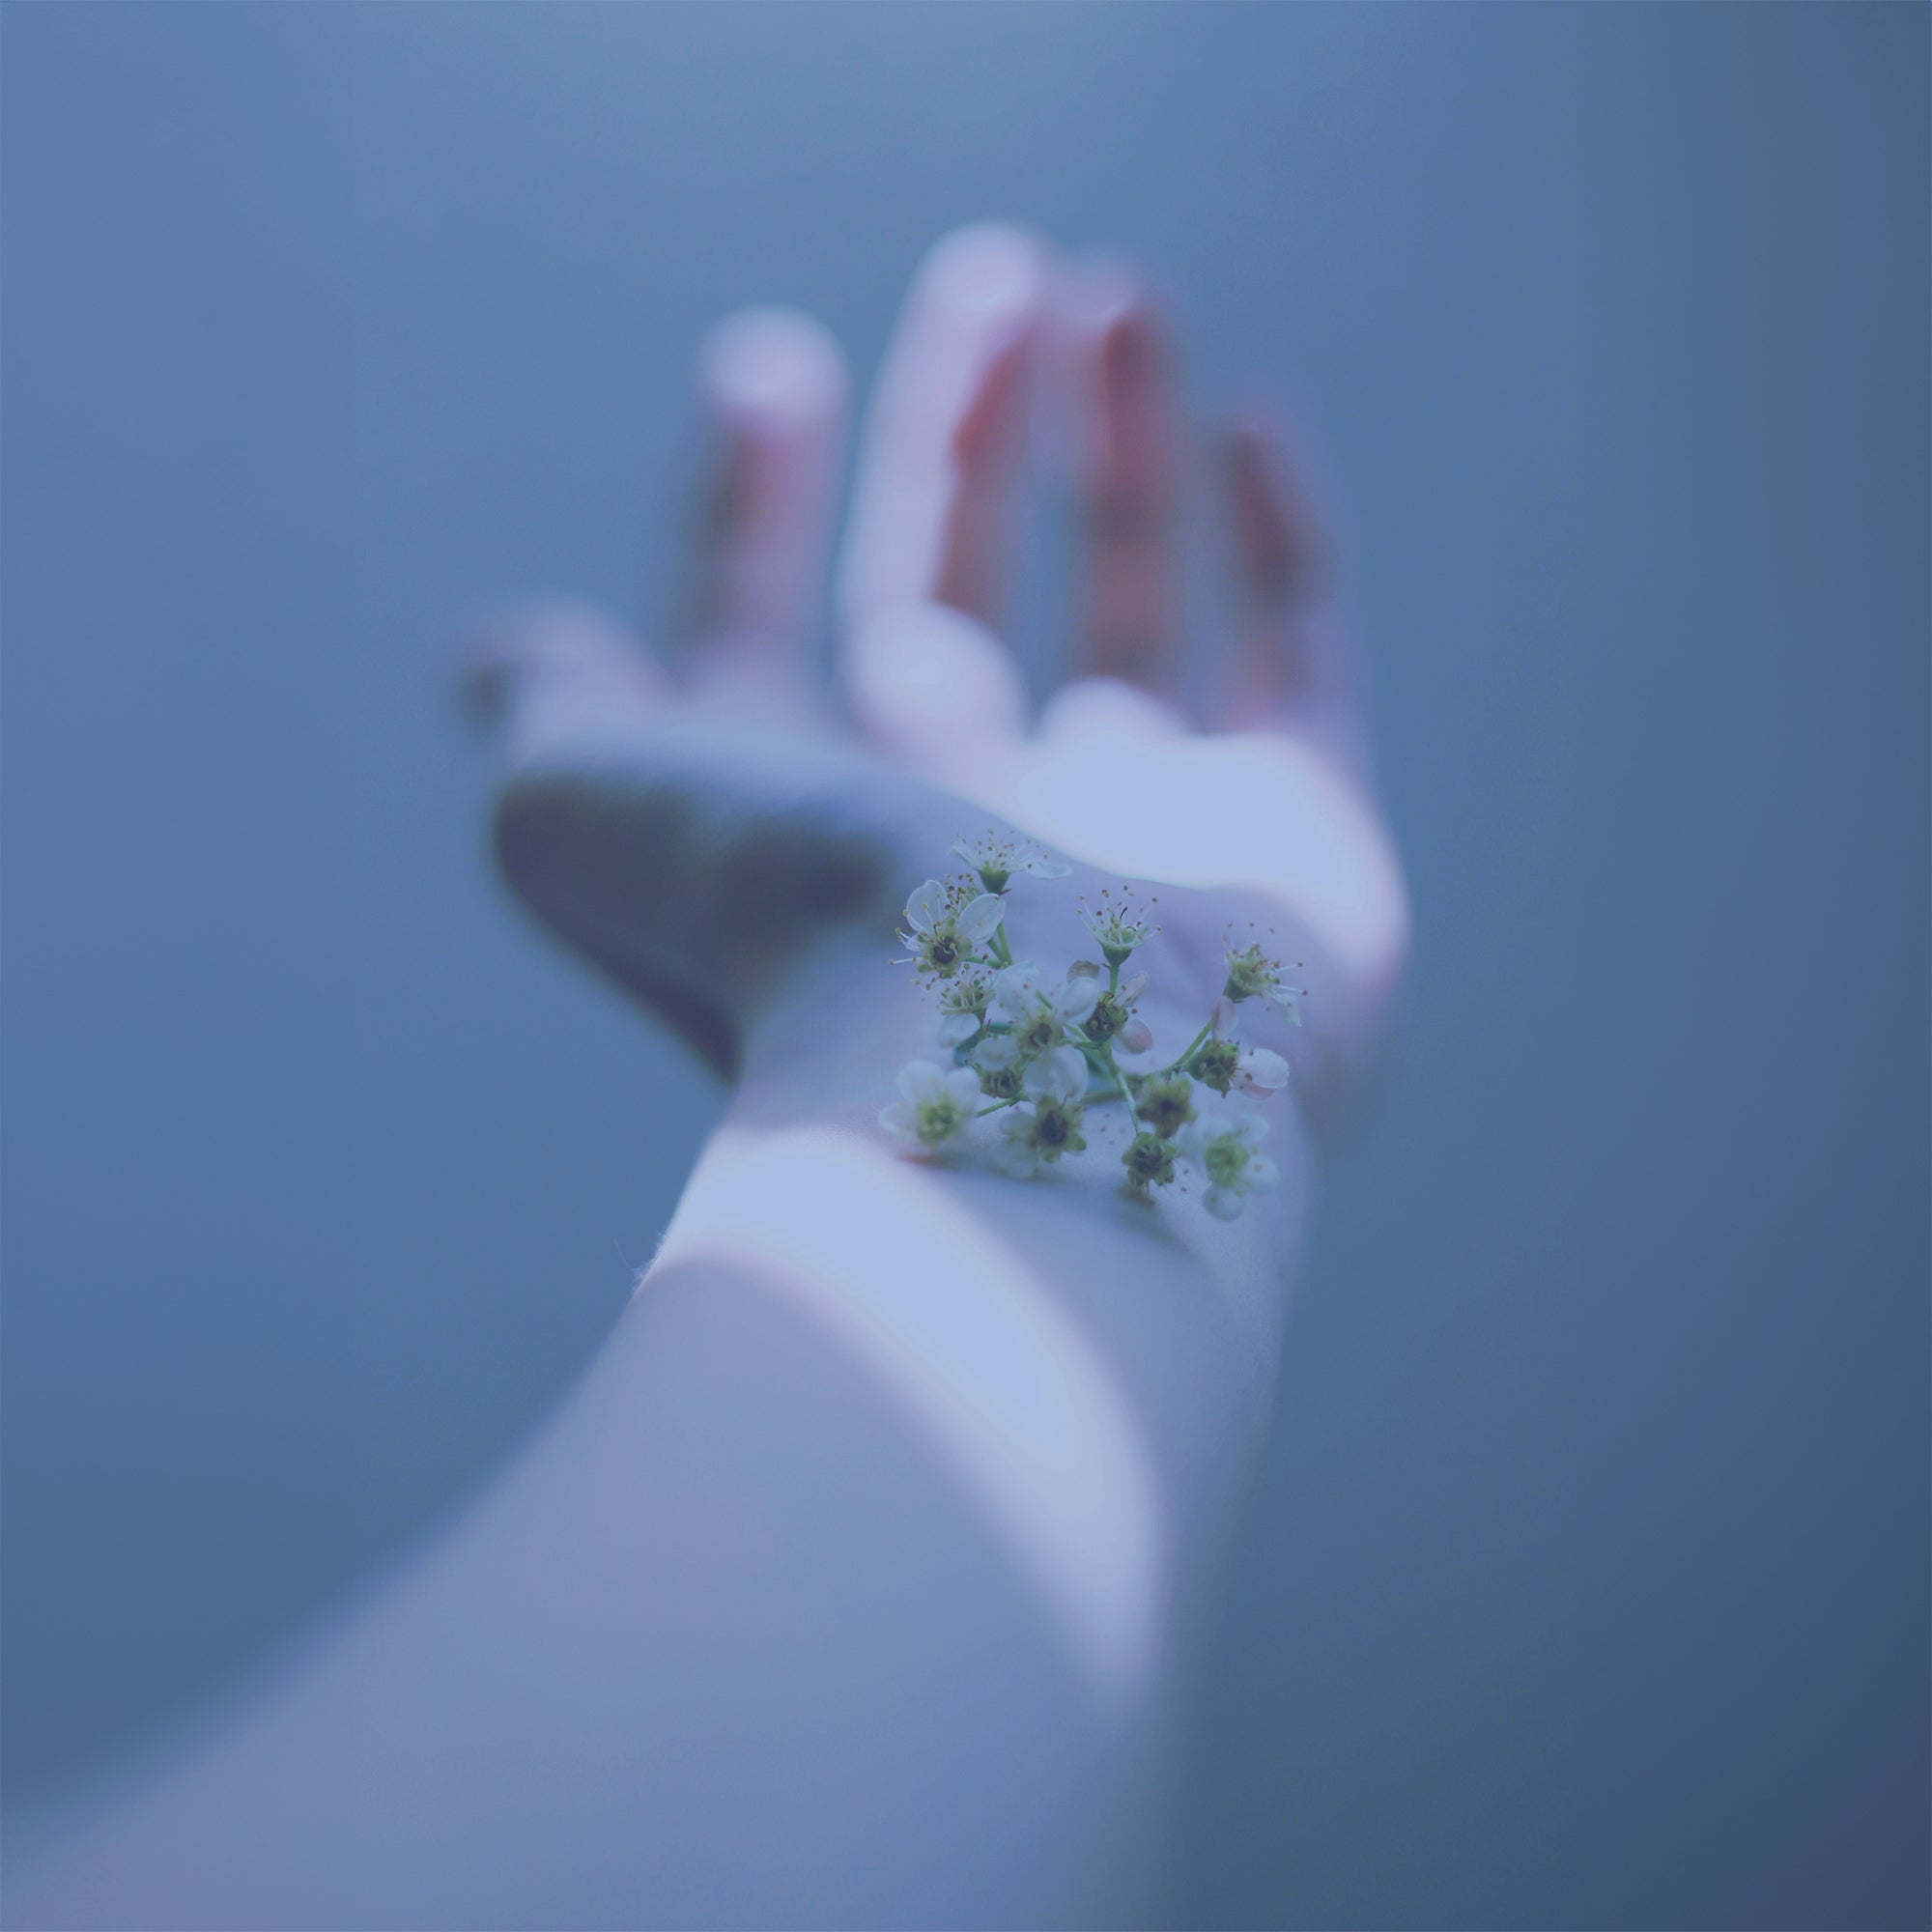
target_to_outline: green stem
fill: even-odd
[[[1188,1064],[1212,1032],[1212,1023],[1211,1019],[1204,1025],[1179,1058],[1168,1066],[1162,1069],[1163,1073],[1171,1073],[1179,1070]]]
[[[1122,1100],[1131,1112],[1134,1102],[1122,1071],[1115,1061],[1111,1042],[1098,1043],[1080,1041],[1080,1048],[1090,1066],[1096,1073],[1111,1079]],[[1113,1095],[1095,1096],[1092,1104],[1110,1102]]]

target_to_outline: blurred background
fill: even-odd
[[[469,1491],[537,1424],[611,1323],[719,1102],[694,1065],[520,923],[485,866],[481,771],[440,684],[453,640],[497,599],[563,589],[657,620],[700,334],[733,304],[783,298],[819,313],[869,375],[910,270],[947,226],[992,213],[1144,257],[1183,313],[1204,409],[1268,376],[1317,422],[1345,496],[1378,678],[1388,795],[1413,873],[1420,956],[1381,1100],[1337,1169],[1289,1333],[1280,1412],[1200,1707],[1168,1912],[1181,1925],[1895,1926],[1928,1921],[1928,14],[1911,6],[135,7],[5,13],[5,1758],[14,1802],[44,1798],[259,1661]]]

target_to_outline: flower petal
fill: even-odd
[[[946,1015],[942,1018],[938,1032],[939,1042],[946,1045],[958,1046],[980,1030],[980,1022],[977,1016],[967,1013]]]
[[[1071,869],[1068,865],[1040,858],[1025,860],[1017,868],[1033,876],[1044,879],[1055,879],[1067,876]]]
[[[938,880],[928,880],[913,892],[906,904],[905,917],[917,932],[929,933],[934,923],[944,911],[946,900],[945,889]]]
[[[1029,1017],[1037,999],[1040,976],[1037,968],[1024,964],[1017,964],[999,973],[993,982],[993,1000],[1010,1018],[1019,1019]]]
[[[1242,1178],[1247,1191],[1261,1193],[1272,1192],[1278,1183],[1279,1176],[1277,1167],[1271,1158],[1252,1152]]]
[[[1116,1042],[1118,1048],[1136,1055],[1148,1052],[1153,1045],[1153,1037],[1151,1027],[1144,1021],[1138,1018],[1132,1018],[1122,1028]]]
[[[977,1110],[981,1097],[978,1074],[973,1068],[956,1068],[943,1077],[942,1086],[947,1096],[969,1116]]]
[[[978,1065],[989,1071],[1001,1071],[1012,1065],[1020,1059],[1020,1046],[1010,1035],[991,1035],[975,1049],[974,1058]]]
[[[1002,1136],[992,1150],[993,1162],[1002,1171],[1017,1178],[1032,1178],[1039,1169],[1038,1155],[1029,1142],[1034,1117],[1031,1109],[1022,1107],[1009,1112],[1002,1122]]]
[[[1237,1077],[1245,1092],[1270,1092],[1278,1090],[1287,1084],[1290,1076],[1288,1062],[1267,1048],[1251,1047],[1244,1050],[1239,1063]]]
[[[1077,959],[1069,967],[1067,973],[1068,980],[1087,979],[1097,980],[1102,970],[1098,962],[1085,959]]]
[[[1245,1205],[1243,1196],[1237,1192],[1212,1186],[1204,1196],[1203,1205],[1210,1214],[1225,1222],[1232,1222],[1239,1217]]]
[[[1219,1041],[1233,1037],[1236,1023],[1236,1004],[1224,995],[1215,1002],[1211,1016],[1211,1037]]]
[[[1063,1020],[1069,1024],[1078,1024],[1089,1016],[1097,1003],[1101,991],[1097,979],[1069,979],[1053,996],[1054,1009]]]
[[[997,930],[1003,917],[1003,901],[998,895],[982,894],[968,904],[958,916],[957,926],[961,935],[969,944],[977,945]]]
[[[1247,1114],[1238,1117],[1230,1130],[1237,1136],[1243,1144],[1252,1147],[1264,1138],[1268,1130],[1268,1122],[1264,1117],[1257,1114]]]
[[[1087,1064],[1077,1048],[1060,1045],[1041,1055],[1027,1070],[1022,1083],[1026,1091],[1037,1096],[1049,1096],[1068,1103],[1084,1094],[1087,1085]]]
[[[897,1085],[904,1099],[916,1105],[935,1096],[939,1089],[941,1070],[934,1063],[923,1061],[917,1061],[904,1065],[897,1077]]]
[[[891,1103],[881,1110],[878,1118],[881,1123],[890,1130],[908,1139],[916,1139],[916,1117],[914,1108],[904,1101]]]

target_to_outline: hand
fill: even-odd
[[[792,312],[750,311],[723,323],[704,350],[700,384],[715,443],[673,651],[658,662],[610,620],[572,607],[530,611],[495,627],[477,656],[471,691],[501,732],[506,769],[495,814],[497,850],[511,886],[562,938],[676,1026],[724,1073],[739,1065],[748,1030],[828,938],[851,945],[883,1000],[913,1001],[882,964],[911,888],[949,867],[949,842],[996,819],[1083,866],[1077,888],[1124,883],[1158,894],[1162,936],[1141,962],[1204,1013],[1220,986],[1223,939],[1268,928],[1311,990],[1292,1055],[1303,1106],[1331,1116],[1371,1048],[1406,949],[1406,905],[1393,850],[1365,783],[1365,732],[1325,540],[1266,420],[1242,419],[1219,442],[1216,505],[1233,558],[1237,623],[1226,665],[1198,664],[1179,590],[1187,456],[1163,319],[1140,279],[1114,265],[1055,266],[1037,242],[1012,229],[976,228],[942,242],[917,276],[868,414],[837,588],[837,680],[823,688],[807,657],[842,429],[845,382],[838,351],[818,326]],[[1080,512],[1076,639],[1068,674],[1033,719],[1018,663],[1000,639],[1032,404],[1058,401]],[[1042,965],[1083,950],[1068,896],[1054,935],[1040,926]]]
[[[1179,1047],[1227,977],[1222,940],[1269,926],[1309,985],[1304,1031],[1285,1037],[1304,1117],[1331,1118],[1371,1046],[1406,944],[1401,877],[1362,777],[1363,736],[1321,539],[1269,431],[1250,420],[1223,442],[1220,501],[1235,558],[1238,630],[1224,676],[1190,661],[1178,588],[1183,455],[1162,327],[1145,289],[1118,269],[1053,270],[1037,243],[1008,230],[971,230],[941,243],[919,276],[871,411],[838,588],[838,692],[819,690],[804,652],[841,424],[843,378],[832,344],[801,317],[760,312],[724,323],[702,365],[717,447],[675,654],[661,663],[598,615],[555,609],[505,621],[483,643],[470,687],[505,750],[495,826],[505,874],[541,920],[746,1082],[603,1356],[512,1466],[415,1559],[244,1706],[49,1843],[12,1901],[43,1923],[608,1922],[612,1898],[728,1921],[883,1919],[1047,1923],[1143,1829],[1185,1648],[1268,1406],[1287,1269],[1308,1190],[1285,1186],[1236,1228],[1123,1200],[1119,1168],[1090,1159],[1068,1184],[1022,1188],[963,1163],[917,1168],[890,1156],[875,1121],[908,1041],[934,1039],[924,1004],[884,963],[908,895],[992,819],[1076,862],[1073,880],[1019,884],[1007,901],[1013,941],[1052,967],[1086,949],[1070,900],[1127,884],[1159,894],[1153,1027]],[[997,637],[1031,387],[1069,407],[1082,535],[1073,668],[1031,726],[1019,669]]]

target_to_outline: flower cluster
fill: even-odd
[[[1094,1110],[1119,1107],[1126,1130],[1119,1159],[1129,1193],[1144,1201],[1188,1173],[1205,1181],[1204,1206],[1219,1219],[1235,1220],[1249,1196],[1276,1186],[1276,1165],[1258,1150],[1267,1125],[1260,1114],[1214,1114],[1213,1103],[1234,1094],[1263,1097],[1286,1086],[1290,1069],[1280,1054],[1238,1037],[1239,1007],[1258,1000],[1298,1027],[1304,988],[1291,986],[1258,940],[1225,950],[1226,980],[1206,1023],[1174,1060],[1153,1065],[1153,1031],[1137,1011],[1150,976],[1122,969],[1159,931],[1147,905],[1106,889],[1078,912],[1102,959],[1076,958],[1058,979],[1015,958],[1005,929],[1006,897],[1017,878],[1064,878],[1070,868],[991,832],[951,847],[969,870],[921,884],[905,905],[904,960],[938,1006],[938,1059],[914,1061],[899,1073],[900,1099],[882,1111],[881,1122],[916,1148],[932,1151],[964,1141],[980,1120],[996,1120],[991,1157],[1007,1173],[1029,1178],[1088,1150]]]

